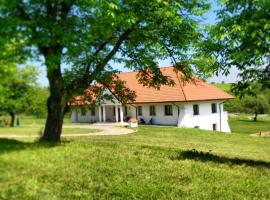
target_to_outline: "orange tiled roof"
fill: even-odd
[[[127,87],[136,92],[137,97],[135,103],[174,102],[202,101],[209,100],[222,100],[235,98],[233,96],[227,93],[211,84],[209,84],[193,76],[193,82],[183,83],[180,79],[181,75],[179,72],[175,72],[173,67],[162,67],[161,70],[164,76],[168,76],[175,82],[174,86],[161,85],[160,90],[153,89],[155,88],[144,87],[140,84],[138,82],[136,78],[137,72],[123,72],[118,75],[120,79],[126,82]]]
[[[193,76],[193,81],[184,83],[180,80],[181,76],[181,72],[175,72],[173,67],[160,67],[162,74],[169,77],[175,82],[175,86],[162,85],[159,90],[153,88],[145,87],[141,84],[137,80],[136,76],[138,72],[123,72],[118,75],[120,79],[126,82],[126,86],[133,91],[135,91],[137,96],[134,103],[150,103],[173,102],[182,102],[197,101],[216,100],[220,100],[233,99],[234,97],[220,89],[211,84],[209,84]],[[85,92],[85,94],[74,98],[70,103],[70,105],[86,105],[91,104],[82,96],[90,92]]]

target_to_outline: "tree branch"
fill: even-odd
[[[96,50],[95,52],[89,60],[90,60],[90,62],[88,61],[86,62],[87,68],[86,66],[85,73],[83,79],[84,80],[86,80],[88,75],[90,72],[90,67],[92,60],[93,62],[93,57],[96,57],[99,53],[99,52],[103,50],[108,43],[110,41],[114,38],[113,37],[112,35],[110,38],[101,44],[100,45]]]
[[[133,25],[132,27],[126,30],[119,38],[112,49],[106,57],[98,64],[97,64],[96,68],[92,74],[91,73],[90,80],[96,77],[96,75],[102,71],[108,62],[109,62],[119,49],[124,41],[125,40],[126,40],[130,33],[133,31],[134,27]]]
[[[128,38],[129,34],[133,31],[137,23],[136,23],[131,27],[129,28],[121,34],[111,50],[96,66],[94,71],[90,74],[90,63],[86,70],[82,78],[78,80],[79,79],[77,79],[73,81],[67,86],[68,94],[72,94],[74,89],[75,89],[79,87],[87,87],[92,81],[96,79],[97,75],[104,70],[104,68],[107,64],[110,61],[120,48],[124,41]],[[98,48],[94,54],[94,55],[98,55],[99,52],[107,45],[108,41],[102,43],[99,48]],[[113,37],[109,38],[112,39]]]
[[[17,11],[17,13],[22,19],[27,20],[31,20],[29,16],[26,12],[24,6],[23,7],[24,4],[21,0],[16,7]]]

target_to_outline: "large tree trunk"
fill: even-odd
[[[15,123],[15,113],[13,112],[9,112],[10,116],[11,116],[10,127],[14,127]]]
[[[61,72],[60,64],[60,60],[57,61],[59,62],[51,62],[51,61],[50,57],[45,57],[45,61],[47,69],[47,76],[49,81],[50,89],[50,96],[47,102],[47,118],[44,133],[42,137],[41,136],[41,141],[50,141],[59,142],[61,138],[61,136],[63,121],[67,106],[67,93],[66,89],[64,85],[64,81]],[[55,57],[52,58],[55,59]]]
[[[64,117],[66,108],[66,101],[65,96],[63,96],[60,94],[56,96],[55,95],[51,95],[48,100],[47,103],[48,112],[47,117],[46,124],[45,128],[44,133],[41,139],[43,141],[52,141],[59,142],[61,139],[62,128],[63,122]]]

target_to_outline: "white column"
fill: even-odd
[[[102,122],[102,110],[101,112],[102,107],[100,106],[98,107],[99,113],[99,122]]]
[[[118,116],[118,105],[115,105],[115,117],[117,123],[119,121]]]
[[[121,104],[120,107],[120,122],[123,123],[123,108]]]
[[[103,122],[106,122],[106,109],[104,104],[103,109]]]

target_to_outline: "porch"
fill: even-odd
[[[98,114],[99,118],[98,122],[106,123],[111,122],[116,123],[120,123],[122,124],[125,120],[126,116],[123,110],[123,106],[121,105],[110,105],[106,104],[104,105],[98,106]]]
[[[127,119],[127,108],[122,106],[121,104],[103,104],[92,109],[86,108],[78,108],[73,110],[72,112],[71,121],[74,123],[110,123],[123,124]]]

